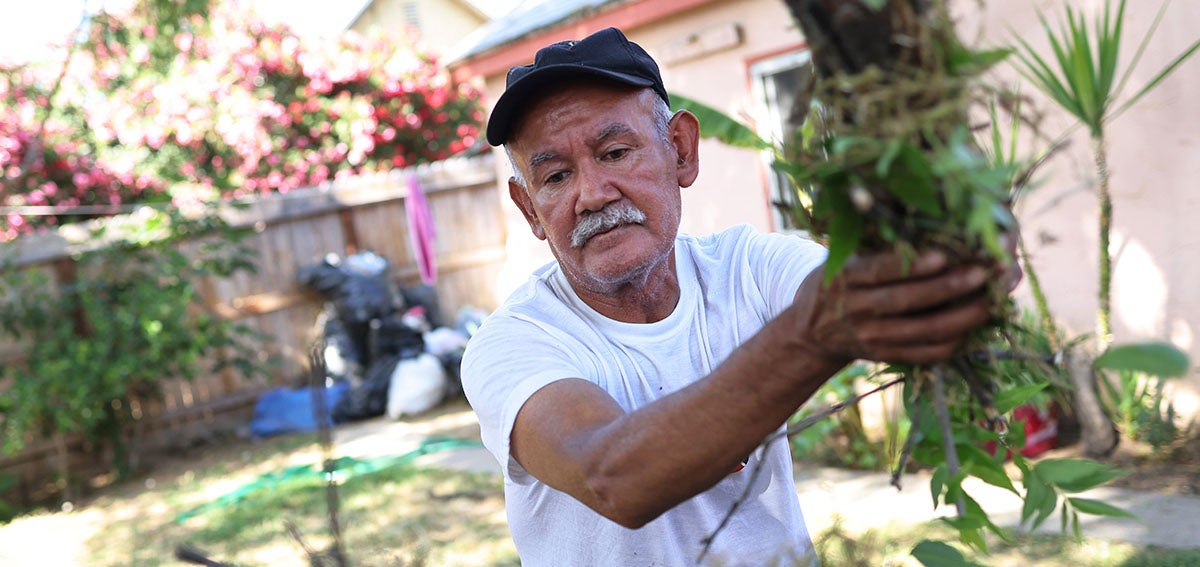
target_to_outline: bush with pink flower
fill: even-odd
[[[101,215],[115,205],[195,200],[195,194],[215,194],[227,199],[292,190],[348,175],[444,159],[476,145],[483,116],[475,88],[453,83],[435,57],[418,49],[405,31],[368,37],[352,33],[324,42],[307,42],[282,25],[268,26],[231,2],[143,0],[125,14],[96,14],[73,47],[64,74],[61,61],[0,70],[0,201],[9,213],[0,222],[0,241],[43,227]]]

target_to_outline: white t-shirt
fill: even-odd
[[[674,246],[681,293],[676,309],[665,319],[647,324],[620,323],[600,315],[578,298],[555,262],[540,269],[485,321],[467,346],[462,372],[464,391],[480,420],[483,443],[503,465],[509,526],[523,565],[532,567],[597,566],[693,566],[703,544],[744,489],[755,461],[762,458],[762,449],[752,455],[750,465],[636,530],[627,529],[598,514],[573,498],[536,480],[510,456],[510,437],[517,412],[534,392],[555,380],[582,377],[605,389],[626,411],[632,411],[708,375],[740,345],[791,304],[800,284],[826,257],[825,249],[809,240],[777,234],[761,234],[745,224],[708,237],[678,236]],[[717,537],[709,553],[713,565],[770,565],[779,558],[785,566],[811,553],[811,543],[796,498],[787,439],[780,438],[767,449],[764,467],[749,498]]]

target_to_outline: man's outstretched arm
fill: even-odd
[[[906,363],[932,363],[949,357],[970,331],[989,319],[985,287],[990,271],[980,266],[950,268],[944,255],[931,252],[907,264],[896,254],[857,258],[829,286],[822,286],[822,269],[814,271],[797,290],[795,303],[739,348],[710,375],[677,392],[629,413],[597,385],[582,379],[557,380],[535,392],[518,411],[511,437],[511,455],[532,475],[548,485],[569,494],[602,515],[626,527],[637,528],[720,481],[838,370],[856,358]]]

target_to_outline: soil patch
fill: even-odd
[[[1200,495],[1200,430],[1186,437],[1156,451],[1148,444],[1123,439],[1115,452],[1105,460],[1130,473],[1112,482],[1111,486],[1141,491],[1172,494]]]

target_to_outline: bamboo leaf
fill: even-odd
[[[1067,500],[1071,506],[1080,512],[1087,514],[1111,517],[1118,517],[1135,518],[1135,515],[1127,511],[1104,502],[1092,499],[1077,497],[1068,497]]]
[[[1023,478],[1023,483],[1026,490],[1021,515],[1021,523],[1023,524],[1032,519],[1031,529],[1036,529],[1053,510],[1057,500],[1055,492],[1034,473],[1026,473]]]
[[[985,452],[974,443],[955,444],[964,469],[981,480],[994,486],[1005,489],[1015,494],[1019,494],[1008,475],[1000,464],[996,461],[994,457]]]
[[[994,407],[1001,413],[1007,414],[1017,407],[1027,402],[1040,392],[1050,385],[1047,383],[1035,383],[1026,385],[1018,386],[1006,389],[997,393],[994,400]]]
[[[1067,492],[1078,492],[1093,488],[1118,477],[1123,476],[1123,472],[1115,471],[1105,464],[1093,461],[1081,459],[1046,459],[1035,464],[1033,468],[1037,475],[1048,484]]]
[[[1060,530],[1063,534],[1067,532],[1068,526],[1069,510],[1067,506],[1063,506],[1060,510]]]
[[[697,117],[701,128],[700,135],[704,138],[712,138],[731,146],[759,150],[772,149],[773,145],[768,141],[759,136],[752,128],[716,109],[692,99],[676,93],[669,93],[672,104],[672,110],[688,110]]]
[[[1162,342],[1146,342],[1111,346],[1093,362],[1093,366],[1098,369],[1134,371],[1165,378],[1182,376],[1187,373],[1190,363],[1187,355],[1170,343]]]
[[[975,567],[979,565],[968,561],[960,551],[943,542],[924,540],[917,544],[913,549],[910,554],[926,567]]]
[[[939,504],[939,500],[940,496],[943,491],[948,473],[946,466],[942,464],[935,469],[931,477],[930,485],[933,502],[933,508],[936,509]]]

